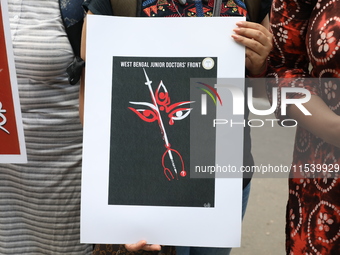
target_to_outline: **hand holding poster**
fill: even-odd
[[[0,163],[24,163],[27,161],[24,137],[22,124],[16,76],[12,49],[11,38],[9,27],[9,20],[7,12],[7,1],[1,0],[0,4],[0,79],[1,83],[0,96]]]
[[[240,245],[241,224],[242,178],[209,178],[194,175],[199,166],[231,165],[240,167],[242,163],[243,126],[231,129],[221,125],[214,128],[213,120],[231,112],[232,99],[231,95],[214,87],[219,78],[240,78],[244,76],[244,48],[234,42],[230,36],[235,23],[244,18],[147,19],[108,17],[93,15],[88,17],[86,65],[83,166],[82,183],[81,242],[94,243],[134,243],[143,239],[156,244],[219,247],[236,247]],[[221,33],[211,35],[210,40],[197,43],[195,33],[186,33],[189,26],[192,32],[213,27]],[[167,31],[161,39],[140,30],[141,23],[152,32],[166,27]],[[116,33],[109,33],[100,27],[110,27]],[[243,90],[243,84],[238,84],[238,89]],[[208,101],[202,94],[210,96]]]

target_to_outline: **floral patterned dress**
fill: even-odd
[[[319,95],[331,110],[340,115],[340,7],[340,0],[274,0],[271,15],[271,27],[274,37],[274,48],[270,58],[270,77],[292,79],[276,79],[276,84],[268,84],[281,87],[288,86],[298,86],[309,90],[312,95]],[[340,254],[340,183],[339,179],[340,149],[327,143],[304,129],[298,126],[296,135],[291,174],[289,181],[289,198],[287,206],[286,241],[287,255],[331,255]],[[317,176],[317,168],[327,171],[320,171]]]

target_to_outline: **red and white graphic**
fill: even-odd
[[[7,6],[6,1],[1,0],[0,11],[0,79],[1,83],[0,88],[0,163],[23,163],[27,161],[26,156],[26,150],[25,150],[23,133],[19,100],[17,84],[14,65],[14,60],[10,38],[10,34],[8,21]]]
[[[162,121],[161,111],[166,113],[169,119],[169,125],[174,125],[175,121],[184,120],[190,113],[192,109],[183,106],[194,102],[190,101],[185,101],[171,104],[171,100],[168,92],[165,85],[160,81],[159,85],[154,94],[151,84],[153,83],[150,81],[144,68],[143,68],[146,80],[145,84],[148,88],[153,103],[143,102],[128,102],[135,105],[139,105],[148,107],[151,109],[136,109],[131,107],[127,107],[139,116],[143,120],[147,122],[153,122],[157,121],[164,141],[166,150],[162,157],[162,162],[163,170],[164,174],[169,181],[176,178],[178,181],[178,173],[174,158],[173,157],[173,153],[179,157],[181,164],[181,169],[180,176],[184,177],[188,174],[185,170],[183,158],[179,152],[171,147],[168,136],[166,132],[163,120]],[[165,159],[166,155],[168,155],[172,165],[172,171],[167,167],[165,165]]]

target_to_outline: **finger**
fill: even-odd
[[[259,44],[264,46],[265,47],[271,48],[272,42],[272,37],[270,33],[268,34],[263,32],[263,31],[250,28],[239,28],[239,27],[234,29],[235,34],[239,36],[245,40],[242,41],[248,45],[244,45],[250,47],[252,46],[256,46],[256,43],[260,43]]]
[[[159,251],[161,250],[161,246],[156,244],[148,244],[144,246],[143,249],[143,250],[148,251]]]
[[[271,46],[269,45],[263,45],[254,39],[249,38],[242,36],[234,34],[232,36],[235,41],[243,45],[248,49],[261,56],[261,55],[265,55],[268,54],[271,48]]]
[[[137,251],[142,249],[147,243],[145,240],[142,240],[137,243],[133,244],[125,244],[125,248],[129,251]]]
[[[250,28],[237,28],[234,30],[236,34],[231,35],[234,39],[234,40],[250,49],[258,54],[262,56],[267,56],[272,48],[272,35],[267,36],[259,30],[255,30]]]
[[[144,240],[142,240],[135,244],[125,244],[125,248],[129,251],[137,251],[141,250],[150,251],[157,251],[161,250],[161,246],[156,244],[146,244],[148,243]]]
[[[263,33],[267,36],[270,36],[271,34],[271,32],[265,27],[261,24],[253,22],[241,21],[239,22],[237,22],[236,25],[240,28],[248,28],[261,31]]]
[[[251,22],[242,21],[242,22],[236,22],[237,28],[233,29],[235,33],[241,36],[247,37],[247,38],[256,40],[260,43],[265,46],[269,46],[271,49],[272,43],[272,34],[267,28],[262,25],[257,23]]]

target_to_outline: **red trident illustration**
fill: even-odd
[[[162,165],[164,174],[169,181],[176,178],[178,181],[178,174],[173,155],[173,153],[179,157],[181,164],[181,169],[180,176],[185,177],[187,173],[185,170],[183,158],[179,152],[171,147],[160,112],[162,111],[166,112],[169,119],[169,124],[174,125],[175,121],[185,119],[191,112],[192,108],[181,107],[188,104],[193,103],[193,101],[187,101],[175,103],[171,105],[170,97],[168,91],[161,80],[158,87],[154,93],[151,85],[153,81],[150,81],[144,68],[143,69],[146,80],[145,85],[148,87],[152,101],[152,103],[144,102],[128,102],[135,105],[140,105],[149,107],[151,109],[136,109],[131,107],[127,107],[131,110],[140,118],[144,121],[149,122],[153,122],[157,121],[165,144],[166,149],[162,157]],[[168,154],[172,167],[172,171],[167,167],[165,165],[165,158]]]

